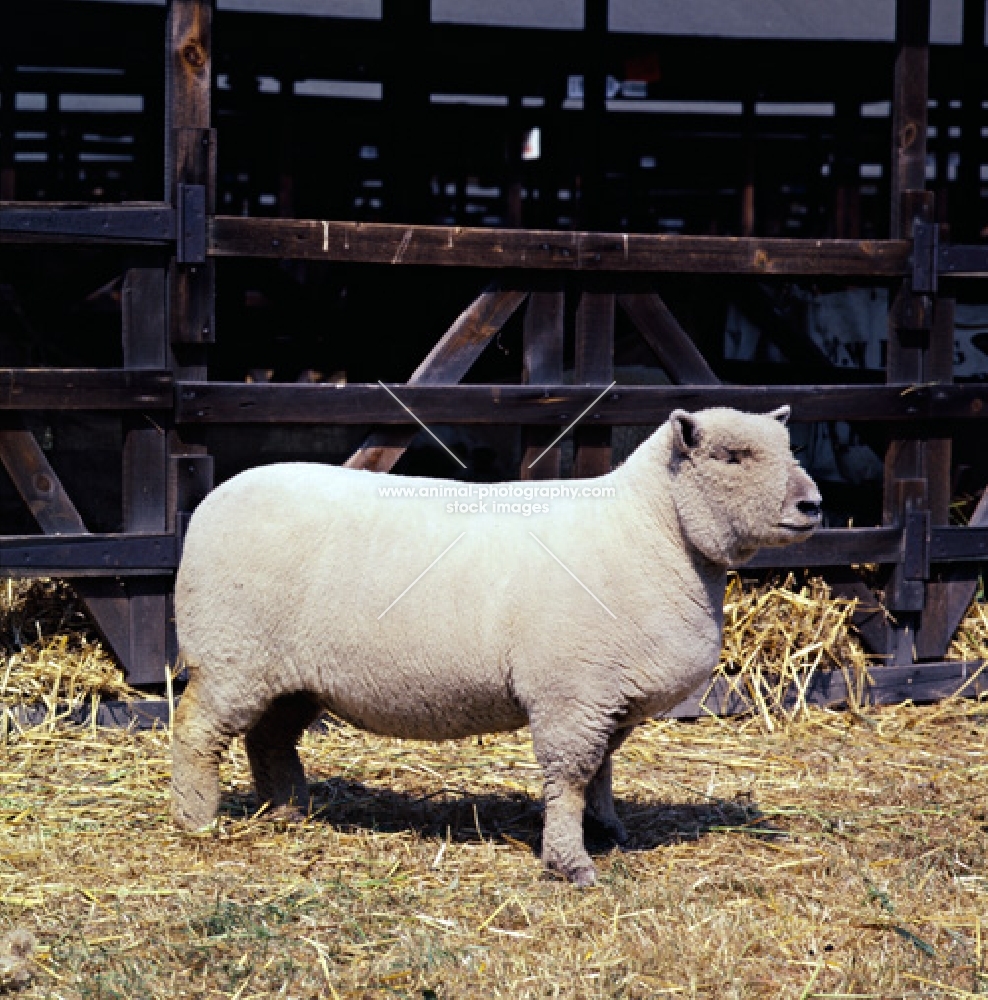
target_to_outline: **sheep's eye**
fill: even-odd
[[[715,460],[731,464],[741,464],[742,460],[750,456],[750,452],[746,449],[731,449],[719,446],[712,449],[711,455]]]

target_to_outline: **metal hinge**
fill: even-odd
[[[181,183],[177,185],[177,234],[176,260],[180,263],[203,263],[206,259],[206,237],[207,229],[206,206],[206,190],[204,185],[187,184]]]
[[[935,295],[937,291],[939,258],[939,225],[916,219],[913,225],[912,290],[914,294]]]

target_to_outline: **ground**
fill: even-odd
[[[966,997],[988,992],[982,937],[988,927],[988,703],[952,701],[939,706],[871,710],[867,715],[817,712],[769,733],[758,721],[652,722],[620,752],[615,778],[620,811],[633,834],[629,850],[599,853],[600,885],[581,891],[545,875],[537,857],[540,779],[527,734],[433,745],[375,738],[340,725],[304,738],[303,756],[313,784],[310,819],[297,823],[256,816],[242,744],[236,744],[223,774],[224,810],[218,831],[194,837],[179,834],[168,820],[169,734],[44,727],[10,735],[0,754],[0,933],[24,927],[38,939],[31,981],[20,997],[297,997],[521,998],[550,997],[858,998]]]

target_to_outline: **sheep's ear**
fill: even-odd
[[[788,423],[791,413],[791,407],[788,405],[784,405],[766,415],[773,418],[774,418],[784,425]]]
[[[676,409],[670,415],[669,420],[672,428],[674,448],[678,454],[687,454],[698,446],[700,439],[700,432],[698,423],[695,416],[681,409]]]

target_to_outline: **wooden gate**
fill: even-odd
[[[661,423],[672,409],[725,405],[758,411],[791,403],[794,421],[880,422],[895,428],[885,461],[883,526],[820,530],[809,542],[758,556],[759,567],[826,567],[842,592],[864,599],[859,624],[870,645],[888,658],[878,684],[888,697],[932,698],[956,687],[968,667],[943,662],[948,643],[976,589],[980,564],[988,558],[988,498],[983,497],[967,527],[949,526],[951,436],[984,433],[988,385],[953,383],[953,301],[940,293],[940,278],[988,275],[988,249],[949,243],[935,219],[933,194],[925,189],[930,0],[898,0],[894,75],[891,233],[888,239],[796,239],[457,227],[238,217],[216,212],[216,135],[211,118],[211,32],[213,8],[209,0],[170,0],[166,19],[165,192],[162,202],[109,204],[0,203],[2,243],[127,246],[146,261],[127,271],[123,287],[123,367],[118,369],[0,368],[0,459],[44,534],[0,537],[0,575],[71,578],[133,684],[158,685],[175,653],[170,620],[171,591],[187,517],[213,484],[213,461],[203,444],[206,424],[380,424],[347,465],[384,471],[391,469],[416,432],[393,393],[425,423],[513,424],[525,427],[523,477],[558,475],[559,445],[531,471],[528,464],[588,405],[575,433],[575,473],[593,477],[610,469],[612,425]],[[459,315],[405,385],[245,384],[208,381],[207,350],[216,337],[214,306],[216,271],[231,256],[483,270],[491,285]],[[724,385],[648,281],[663,273],[836,278],[894,282],[886,385]],[[122,533],[90,533],[23,418],[34,411],[110,411],[124,415]],[[524,310],[524,381],[517,385],[458,384],[483,349],[517,310]],[[615,311],[622,310],[652,349],[674,385],[612,385]],[[563,384],[563,322],[568,295],[576,314],[576,384]],[[855,566],[878,563],[886,573],[883,614]],[[588,23],[600,21],[601,3],[588,0]]]

